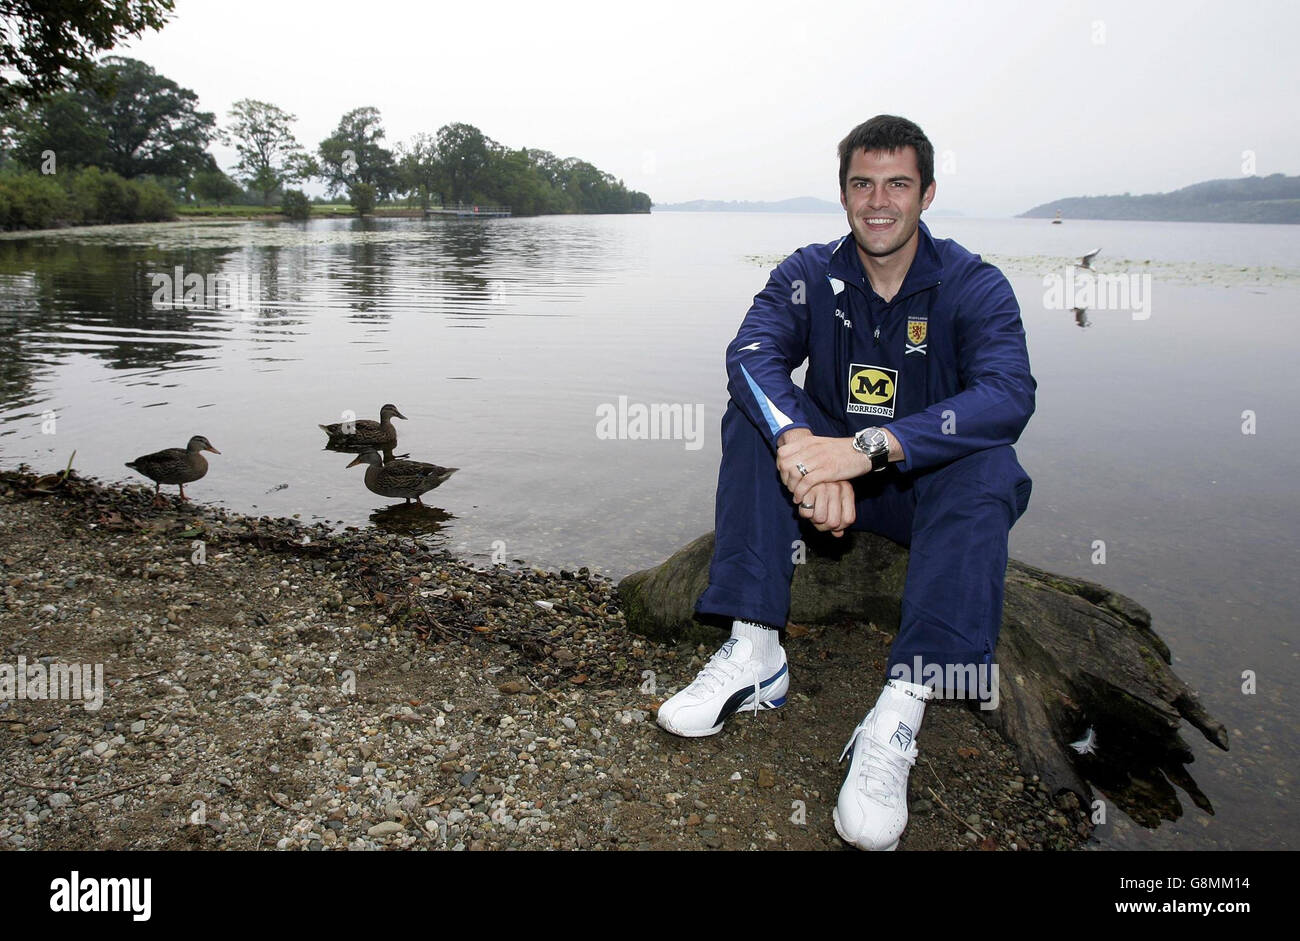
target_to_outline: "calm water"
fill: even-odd
[[[223,452],[189,494],[236,510],[421,532],[484,564],[495,552],[549,567],[588,565],[615,577],[655,563],[712,526],[720,415],[726,401],[722,353],[773,261],[804,243],[836,239],[847,227],[838,215],[666,214],[431,223],[411,220],[180,224],[85,230],[0,241],[0,464],[61,468],[75,448],[77,470],[109,480],[137,480],[122,462],[203,433]],[[1287,691],[1300,682],[1294,590],[1300,532],[1300,445],[1296,433],[1300,227],[935,219],[930,227],[1003,264],[1021,301],[1038,391],[1038,410],[1017,450],[1036,484],[1030,509],[1012,533],[1012,555],[1040,567],[1104,582],[1150,608],[1180,674],[1230,730],[1232,751],[1224,754],[1186,731],[1197,760],[1189,769],[1216,807],[1211,817],[1184,800],[1185,816],[1152,832],[1114,818],[1103,842],[1111,847],[1295,847],[1300,830],[1293,794],[1300,741]],[[399,405],[399,453],[462,469],[428,499],[439,511],[395,511],[363,487],[361,468],[344,469],[351,456],[323,452],[318,423],[338,421],[345,409],[373,419],[384,401]],[[1150,317],[1094,309],[1082,331],[1069,310],[1045,310],[1043,275],[1100,245],[1099,270],[1151,274]],[[151,276],[176,269],[257,281],[262,310],[158,310]],[[696,440],[611,440],[597,434],[597,414],[626,405],[679,404],[705,417]],[[1258,694],[1240,692],[1245,669],[1258,674]],[[1095,539],[1106,542],[1106,565],[1091,564]],[[1256,414],[1257,434],[1241,434],[1245,410]]]

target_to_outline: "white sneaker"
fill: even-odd
[[[908,819],[907,802],[907,779],[918,753],[915,743],[915,731],[899,713],[877,704],[855,729],[840,759],[852,753],[848,773],[840,791],[833,817],[837,833],[847,842],[863,850],[895,850]]]
[[[760,661],[753,657],[753,645],[749,639],[733,637],[726,641],[689,685],[675,694],[659,707],[657,723],[671,733],[688,737],[700,737],[718,733],[726,719],[735,712],[777,708],[785,703],[789,684],[788,661],[782,647],[779,667],[766,676]]]

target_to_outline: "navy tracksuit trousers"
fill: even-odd
[[[893,467],[853,480],[857,496],[855,529],[872,531],[911,549],[898,631],[887,665],[906,664],[910,669],[919,655],[923,664],[992,664],[1001,622],[1009,530],[1026,509],[1032,485],[1009,444],[979,451],[937,468],[906,474]],[[697,602],[696,612],[784,627],[787,619],[796,540],[801,538],[798,510],[779,475],[768,440],[732,400],[722,420],[722,459],[716,498],[716,542],[708,587]],[[815,435],[847,438],[853,430],[826,415],[801,388],[798,393]]]

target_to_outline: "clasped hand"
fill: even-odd
[[[817,529],[841,537],[856,519],[856,499],[851,480],[867,471],[870,465],[865,456],[852,447],[852,438],[818,437],[806,429],[793,429],[782,437],[784,442],[777,450],[777,467],[784,485],[791,491],[801,517],[812,521]]]

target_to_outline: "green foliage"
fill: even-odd
[[[7,174],[0,178],[0,196],[5,204],[6,212],[2,221],[4,229],[37,229],[48,228],[60,222],[76,221],[68,195],[54,178],[29,171]]]
[[[585,162],[572,158],[562,159],[547,151],[531,149],[510,150],[482,134],[477,128],[467,124],[450,124],[440,129],[435,138],[418,134],[409,145],[399,147],[398,174],[400,190],[418,197],[422,206],[428,206],[431,195],[438,194],[442,203],[508,205],[514,214],[648,212],[652,201],[647,194],[628,190],[621,181]]]
[[[205,203],[222,205],[236,201],[243,196],[243,190],[239,185],[219,169],[198,172],[187,184],[186,190],[201,203]]]
[[[69,191],[73,204],[78,209],[79,223],[94,224],[122,221],[134,221],[138,207],[138,192],[129,187],[126,180],[116,174],[91,167],[79,171],[70,183]]]
[[[129,179],[147,175],[186,178],[198,171],[215,168],[215,162],[206,149],[216,132],[214,114],[197,111],[197,94],[162,76],[139,60],[108,56],[74,89],[58,92],[6,114],[7,133],[17,161],[30,169],[41,169],[47,154],[53,152],[60,170],[95,165]]]
[[[232,123],[220,136],[235,147],[239,155],[236,171],[247,186],[260,193],[264,204],[269,204],[272,194],[285,185],[318,175],[319,167],[295,139],[290,126],[297,118],[269,103],[250,99],[243,99],[234,103],[229,113]]]
[[[161,221],[174,217],[174,207],[171,197],[165,188],[154,180],[126,180],[114,173],[96,168],[87,168],[53,175],[24,171],[0,174],[0,227],[7,229],[43,229],[59,225]]]
[[[174,0],[99,0],[95,2],[35,0],[0,0],[0,110],[7,110],[25,101],[33,101],[83,80],[92,73],[94,56],[131,37],[162,28],[174,6]]]
[[[310,216],[312,209],[311,202],[303,191],[296,189],[286,189],[282,196],[281,211],[287,218],[297,220],[306,220]]]
[[[380,144],[385,135],[378,109],[371,107],[356,108],[343,115],[334,133],[319,144],[318,151],[321,174],[331,195],[340,192],[356,181],[373,185],[381,198],[389,198],[398,185],[398,174],[393,154]]]
[[[372,184],[358,182],[352,184],[349,189],[349,202],[357,211],[358,215],[363,216],[373,211],[376,203],[376,189]]]

